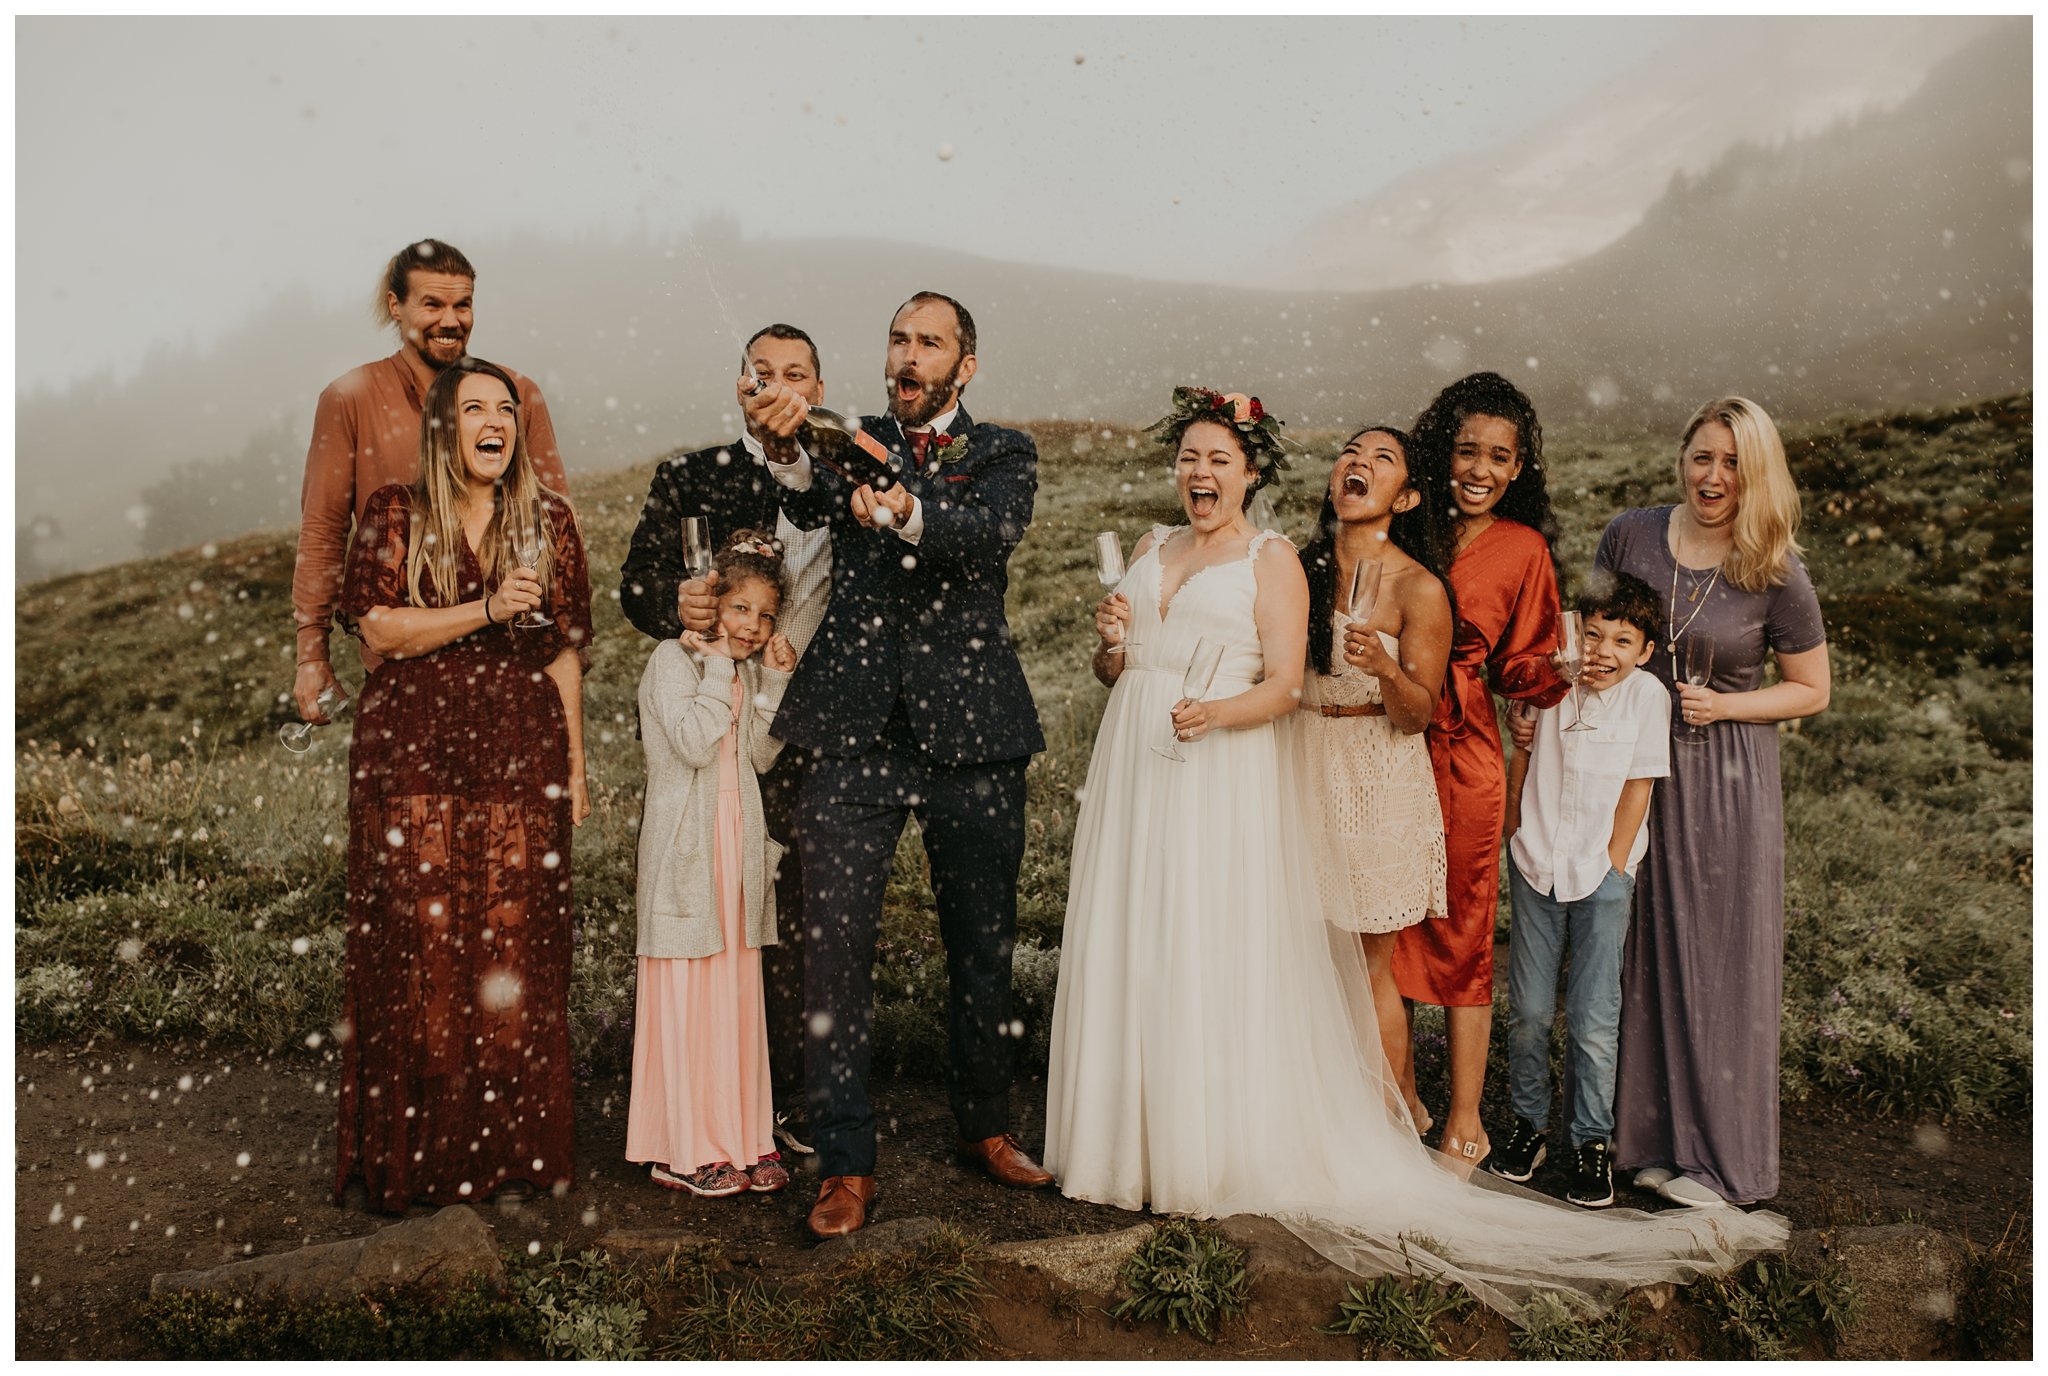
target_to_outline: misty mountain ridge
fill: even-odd
[[[2024,20],[1892,17],[1761,17],[1738,27],[1709,27],[1609,80],[1503,143],[1413,170],[1358,201],[1324,213],[1249,270],[1253,281],[1280,288],[1379,290],[1433,281],[1467,284],[1522,276],[1564,265],[1611,245],[1636,225],[1676,174],[1700,175],[1740,143],[1776,145],[1893,108],[1917,90],[1933,67],[1998,24],[2024,42]]]
[[[1424,285],[1376,292],[1288,291],[1147,281],[863,240],[759,241],[708,226],[687,237],[547,241],[524,236],[465,246],[480,269],[474,352],[535,376],[547,394],[572,476],[732,437],[737,423],[732,387],[743,335],[774,319],[802,324],[820,343],[829,406],[879,410],[884,322],[914,289],[944,289],[976,312],[982,366],[965,400],[976,417],[1140,423],[1158,414],[1172,385],[1192,381],[1258,392],[1276,414],[1307,428],[1412,416],[1444,382],[1474,367],[1497,367],[1525,386],[1550,427],[1675,427],[1707,395],[1732,389],[1755,397],[1783,419],[1938,404],[2025,388],[2031,380],[2031,59],[2026,47],[1992,39],[1958,52],[1897,108],[1798,141],[1738,148],[1701,175],[1676,177],[1636,227],[1600,253],[1540,274],[1477,286]],[[282,296],[211,350],[161,350],[133,377],[21,397],[17,411],[17,576],[33,576],[293,523],[315,395],[333,377],[396,346],[365,328],[367,305],[317,309],[301,295]]]

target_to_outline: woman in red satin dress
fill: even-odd
[[[1505,795],[1504,753],[1491,694],[1548,706],[1560,701],[1568,688],[1550,663],[1561,600],[1550,548],[1555,535],[1542,466],[1540,425],[1528,397],[1499,374],[1479,372],[1446,387],[1414,423],[1415,444],[1448,454],[1456,513],[1457,553],[1449,572],[1456,626],[1444,688],[1427,734],[1446,831],[1448,918],[1414,925],[1399,933],[1392,965],[1402,997],[1446,1008],[1451,1098],[1440,1149],[1462,1173],[1470,1173],[1490,1151],[1479,1111],[1491,1027],[1493,959]]]

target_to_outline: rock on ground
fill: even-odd
[[[1115,1295],[1120,1289],[1119,1275],[1127,1259],[1155,1231],[1152,1224],[1141,1224],[1114,1232],[1051,1237],[992,1245],[987,1249],[990,1256],[1028,1270],[1039,1271],[1080,1292],[1101,1296]]]
[[[276,1294],[300,1300],[343,1297],[379,1287],[433,1280],[451,1284],[478,1274],[490,1283],[503,1284],[504,1270],[493,1233],[473,1208],[461,1204],[444,1208],[430,1216],[398,1222],[367,1236],[314,1245],[203,1270],[163,1273],[152,1277],[151,1297],[186,1291],[217,1291],[231,1295]]]
[[[1917,1223],[1795,1232],[1791,1245],[1792,1258],[1809,1262],[1820,1256],[1847,1267],[1858,1297],[1856,1319],[1837,1341],[1833,1356],[1848,1360],[1892,1360],[1925,1357],[1942,1349],[1943,1325],[1954,1315],[1959,1273],[1958,1247],[1941,1232]]]

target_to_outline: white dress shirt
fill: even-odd
[[[768,460],[768,468],[778,481],[791,490],[808,491],[814,478],[809,455],[799,443],[799,458],[791,463],[781,464]],[[916,546],[921,540],[924,524],[921,499],[912,494],[912,511],[902,522],[893,528],[898,537]],[[913,428],[927,431],[935,436],[947,433],[959,409],[957,404],[939,415],[927,426]],[[751,448],[759,449],[759,445],[750,432],[745,436]]]
[[[829,525],[806,531],[794,526],[779,508],[774,535],[781,542],[788,595],[775,627],[801,656],[822,622],[831,589],[831,545]],[[779,465],[769,463],[764,446],[750,432],[742,431],[741,444],[755,462],[765,464],[779,479]]]
[[[1562,902],[1575,902],[1595,892],[1612,867],[1607,852],[1624,783],[1636,779],[1669,776],[1671,697],[1655,675],[1639,669],[1604,690],[1586,692],[1583,718],[1590,731],[1565,731],[1577,694],[1539,713],[1520,805],[1520,825],[1509,845],[1514,864],[1531,887]],[[1631,844],[1625,872],[1633,878],[1647,847],[1647,813]]]

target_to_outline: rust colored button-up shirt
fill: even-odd
[[[416,482],[424,396],[401,352],[353,370],[330,384],[319,397],[302,490],[302,522],[293,581],[298,663],[329,660],[329,627],[339,599],[351,524],[360,519],[372,494],[387,484]],[[567,496],[564,468],[545,401],[535,383],[515,373],[526,447],[541,483]],[[374,668],[378,660],[364,649],[365,665]]]

